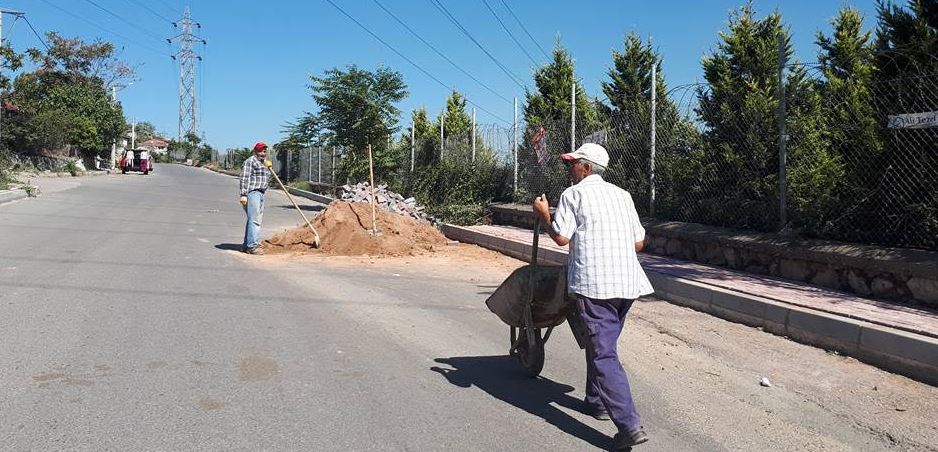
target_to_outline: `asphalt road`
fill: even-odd
[[[44,182],[44,196],[0,205],[0,449],[5,450],[572,450],[608,448],[613,427],[578,412],[583,392],[583,357],[565,326],[550,339],[543,378],[528,380],[506,355],[507,330],[482,303],[516,263],[506,258],[427,259],[293,259],[237,253],[244,228],[235,179],[195,168],[161,165],[149,177],[136,174]],[[785,450],[938,450],[938,390],[851,360],[650,298],[635,305],[619,347],[651,441],[635,451]],[[264,235],[298,222],[281,193],[269,192]],[[758,386],[762,375],[772,379],[772,388]]]

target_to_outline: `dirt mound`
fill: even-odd
[[[311,221],[320,234],[321,249],[313,249],[314,235],[304,223],[299,227],[281,232],[262,244],[264,251],[271,254],[288,253],[319,253],[348,256],[369,255],[373,256],[380,255],[398,256],[419,254],[425,252],[433,251],[434,247],[445,246],[447,242],[445,236],[426,221],[419,220],[377,209],[377,224],[380,235],[374,236],[370,234],[372,227],[372,209],[369,203],[351,203],[336,201],[331,204]]]

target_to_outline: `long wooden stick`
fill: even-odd
[[[320,237],[317,230],[313,227],[310,221],[302,211],[292,196],[272,168],[268,168],[271,174],[272,174],[279,185],[293,205],[303,218],[308,226],[314,233],[314,247],[319,248],[321,244]]]
[[[373,167],[373,163],[372,148],[371,144],[368,144],[369,167],[370,177],[371,195],[371,200],[373,223],[372,235],[377,235],[378,231],[376,221],[376,206],[375,183]]]

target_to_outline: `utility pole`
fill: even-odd
[[[0,9],[0,48],[3,44],[2,33],[2,19],[4,14],[8,14],[18,18],[22,17],[25,13],[18,11],[4,9]],[[1,86],[0,88],[0,126],[2,126],[3,99],[3,91]]]
[[[131,144],[131,149],[135,149],[136,131],[135,132],[136,123],[136,119],[134,118],[132,122]]]
[[[197,55],[193,48],[195,43],[207,44],[205,40],[193,33],[193,27],[201,30],[201,24],[193,21],[187,6],[181,21],[173,22],[173,26],[181,30],[180,34],[166,41],[170,43],[177,42],[181,45],[179,52],[170,58],[180,63],[179,94],[178,132],[177,140],[181,141],[198,130],[198,111],[196,91],[196,62],[202,60],[201,56]]]

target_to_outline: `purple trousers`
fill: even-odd
[[[634,300],[622,299],[599,300],[576,295],[576,304],[577,314],[581,320],[586,334],[585,343],[587,368],[586,403],[592,410],[605,408],[613,422],[621,433],[627,434],[640,428],[641,422],[633,401],[627,375],[620,362],[617,350],[617,342],[627,314]]]

